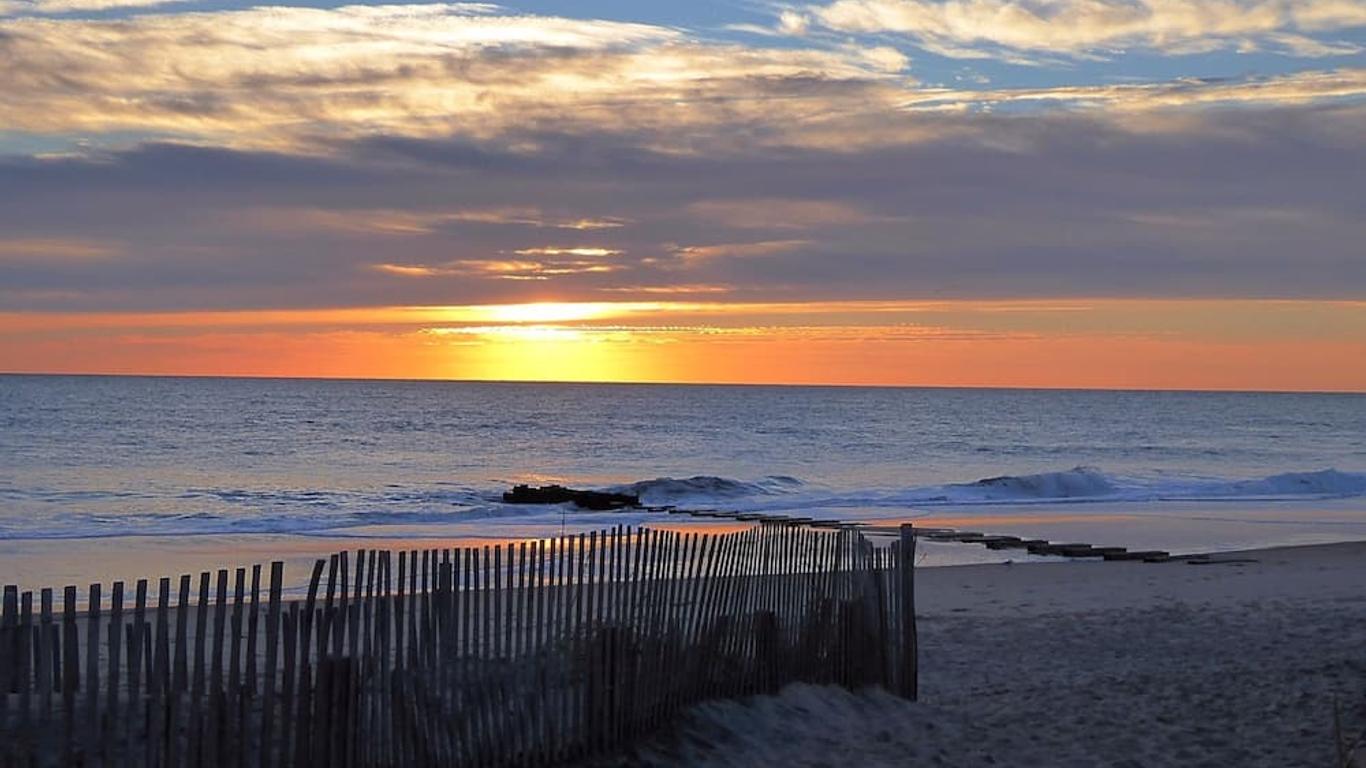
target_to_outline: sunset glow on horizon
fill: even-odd
[[[0,0],[0,60],[13,75],[0,92],[0,371],[463,379],[1366,391],[1366,65],[1366,17],[1360,1],[1013,0],[814,0],[783,5],[579,2],[255,6],[217,2]]]
[[[572,302],[396,308],[136,314],[0,314],[0,351],[17,372],[550,381],[1201,389],[1366,390],[1366,302],[1096,300],[770,303]]]

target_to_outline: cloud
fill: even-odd
[[[784,9],[779,13],[777,29],[781,33],[798,36],[806,34],[810,25],[810,19],[807,15],[791,9]]]
[[[734,286],[727,285],[709,284],[680,283],[663,285],[623,285],[600,288],[599,292],[608,293],[629,294],[645,296],[672,295],[726,294],[734,291]]]
[[[1084,56],[1140,48],[1175,54],[1194,53],[1236,47],[1246,41],[1270,40],[1289,34],[1301,36],[1291,50],[1297,55],[1339,55],[1340,48],[1326,44],[1310,45],[1305,33],[1328,32],[1366,26],[1366,4],[1349,0],[1143,0],[957,0],[839,0],[805,8],[803,30],[813,24],[842,33],[902,35],[944,55],[964,57],[993,56],[993,50]]]
[[[62,238],[0,238],[0,262],[9,261],[35,261],[39,262],[66,261],[84,261],[94,259],[102,259],[119,253],[119,249],[111,244],[84,239]]]
[[[555,218],[533,208],[503,208],[505,209],[469,210],[449,214],[445,220],[449,221],[491,224],[523,225],[539,228],[550,228],[574,230],[593,230],[616,229],[630,224],[629,220],[616,217],[603,217]]]
[[[739,229],[804,229],[839,224],[855,224],[868,222],[874,218],[850,203],[831,200],[807,200],[776,198],[706,199],[689,204],[686,211],[699,218]]]
[[[118,20],[16,18],[0,21],[0,66],[10,75],[0,97],[0,129],[35,134],[152,133],[223,146],[324,150],[329,142],[373,136],[445,137],[459,134],[477,142],[538,132],[660,134],[659,148],[689,151],[677,137],[733,129],[748,122],[768,133],[799,132],[829,106],[869,108],[901,86],[890,80],[888,70],[904,65],[903,57],[891,49],[811,50],[696,42],[674,28],[627,22],[490,14],[481,5],[433,4],[322,8],[280,7],[170,14],[144,14]],[[523,152],[538,151],[535,139],[519,138],[508,145]]]
[[[723,243],[707,245],[679,246],[674,249],[677,254],[690,261],[723,258],[744,258],[775,255],[811,245],[810,240],[791,240],[775,240],[735,243]]]
[[[443,215],[417,211],[375,209],[371,210],[330,210],[314,208],[251,208],[225,214],[228,220],[275,232],[313,234],[410,236],[430,234],[445,219]]]
[[[621,250],[599,247],[576,247],[549,246],[545,247],[525,248],[514,251],[517,255],[532,256],[561,256],[598,257],[616,256],[623,254]]]
[[[803,98],[780,103],[820,113],[801,123],[781,111],[717,110],[697,125],[673,125],[629,115],[625,121],[517,124],[509,117],[485,138],[462,133],[338,135],[316,144],[268,149],[150,142],[70,157],[0,157],[0,230],[9,238],[61,238],[119,245],[118,259],[0,258],[0,309],[33,310],[437,305],[455,303],[652,298],[671,286],[726,286],[728,301],[957,297],[1254,296],[1336,298],[1366,296],[1362,162],[1366,162],[1362,71],[1345,69],[1275,77],[1028,89],[932,89],[876,79],[788,81]],[[828,117],[826,107],[852,104],[859,93],[876,95],[873,101]],[[646,100],[621,111],[678,109]],[[576,247],[618,251],[611,256],[574,254]]]
[[[41,16],[93,11],[102,11],[115,9],[147,8],[185,2],[189,0],[0,0],[0,16]]]
[[[908,68],[910,64],[910,58],[892,46],[884,46],[860,47],[853,48],[852,52],[861,57],[874,68],[885,72],[894,73],[900,72]]]
[[[1043,88],[986,89],[977,90],[927,89],[907,100],[903,106],[913,110],[931,110],[952,107],[1034,103],[1065,105],[1076,107],[1102,107],[1112,112],[1118,110],[1125,113],[1122,119],[1131,120],[1130,112],[1217,105],[1253,106],[1257,104],[1280,105],[1302,104],[1333,99],[1358,98],[1366,94],[1366,68],[1346,68],[1341,70],[1309,71],[1274,77],[1261,77],[1232,80],[1206,80],[1193,78],[1162,83],[1064,86]]]
[[[1341,69],[1231,82],[1180,80],[1129,87],[1071,86],[963,93],[924,86],[905,74],[909,58],[891,44],[813,40],[810,47],[705,42],[673,27],[600,20],[508,15],[482,5],[436,4],[321,8],[283,7],[177,13],[145,13],[122,19],[0,18],[0,66],[9,76],[0,94],[0,131],[35,137],[153,137],[203,146],[321,155],[359,148],[400,158],[420,148],[431,162],[525,164],[573,145],[616,154],[692,156],[790,150],[855,151],[940,139],[948,124],[925,120],[922,112],[1008,102],[1030,109],[1101,107],[1156,109],[1221,104],[1291,103],[1362,96],[1361,70]],[[423,213],[421,221],[398,222],[397,230],[422,231],[460,221],[581,229],[613,228],[613,216],[567,211],[525,211],[521,200],[477,201],[457,211]],[[1291,14],[1296,24],[1275,26],[1256,38],[1261,45],[1345,51],[1347,45],[1308,36],[1314,30],[1339,28],[1353,19],[1349,6],[1337,10],[1316,0]],[[897,31],[900,5],[882,0],[824,6],[807,12],[839,28]],[[325,213],[302,214],[294,225],[385,229],[384,210],[344,221]],[[1081,50],[1082,43],[1028,47],[1030,23],[994,44],[1038,56]],[[1113,3],[1091,0],[1089,16],[1070,0],[1049,15],[1046,29],[1078,14],[1103,19],[1118,13]],[[962,13],[995,1],[1006,18],[1033,12],[999,0],[976,0],[966,5],[911,4],[925,12],[959,6]],[[970,42],[946,34],[920,40],[921,46],[967,46]],[[106,150],[72,148],[91,157]]]
[[[557,217],[531,207],[506,207],[444,211],[384,209],[332,209],[291,207],[271,208],[252,207],[223,214],[231,222],[282,233],[395,236],[411,236],[428,235],[453,224],[470,224],[546,228],[583,231],[615,229],[630,223],[624,219],[609,217]]]
[[[1265,36],[1271,47],[1282,50],[1291,55],[1310,58],[1321,57],[1355,55],[1363,52],[1363,47],[1354,43],[1320,40],[1302,35],[1289,33],[1281,33]]]
[[[550,260],[460,259],[435,265],[379,263],[371,266],[376,271],[394,276],[410,278],[453,277],[479,277],[503,280],[547,280],[551,278],[578,275],[604,274],[622,270],[624,266],[582,259],[556,259]]]

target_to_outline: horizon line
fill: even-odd
[[[240,374],[26,371],[0,370],[0,376],[21,377],[141,378],[148,379],[232,379],[237,380],[416,383],[615,386],[725,387],[764,387],[837,389],[887,389],[1082,392],[1202,394],[1281,394],[1366,396],[1366,389],[1267,389],[1152,387],[1110,387],[961,384],[955,385],[913,384],[766,382],[711,381],[672,381],[496,379],[428,378],[415,377],[295,376]]]

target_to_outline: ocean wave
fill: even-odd
[[[969,483],[919,487],[883,494],[878,499],[883,502],[895,501],[923,505],[953,505],[1111,501],[1155,502],[1160,501],[1322,499],[1366,496],[1366,474],[1331,469],[1281,473],[1253,479],[1238,479],[1164,476],[1148,477],[1113,475],[1094,467],[1081,466],[1062,471],[989,477]]]
[[[1082,466],[1060,471],[992,476],[969,482],[896,488],[834,489],[795,481],[779,486],[764,482],[746,483],[736,481],[688,483],[678,487],[675,480],[658,487],[688,491],[682,498],[661,494],[664,499],[650,503],[704,504],[722,505],[744,512],[785,512],[804,509],[880,509],[1094,503],[1205,501],[1264,501],[1330,499],[1366,496],[1366,474],[1330,469],[1281,473],[1253,479],[1160,476],[1145,477],[1110,474],[1094,467]],[[652,487],[648,481],[625,487]]]
[[[982,492],[985,499],[1005,498],[1064,499],[1104,497],[1119,493],[1120,489],[1113,480],[1098,469],[1091,467],[1077,467],[1070,470],[1026,475],[1006,475],[982,479],[975,482],[952,487],[964,488]]]
[[[1347,496],[1366,495],[1366,474],[1344,472],[1334,469],[1326,469],[1321,471],[1283,473],[1256,480],[1234,482],[1230,486],[1233,495],[1268,495],[1273,496],[1302,494],[1332,496]]]
[[[607,490],[638,495],[643,503],[655,505],[680,504],[686,502],[706,502],[731,500],[753,495],[769,495],[792,490],[802,485],[800,480],[787,476],[769,476],[753,482],[748,482],[715,476],[699,475],[686,478],[661,477],[613,487]]]
[[[372,490],[193,488],[157,494],[79,493],[85,503],[98,505],[79,512],[69,509],[72,492],[55,493],[48,489],[6,489],[6,498],[26,512],[0,518],[0,538],[13,540],[219,534],[378,535],[385,529],[402,530],[405,538],[456,524],[462,535],[480,535],[513,528],[557,527],[567,519],[582,525],[640,524],[653,519],[648,511],[597,513],[566,505],[511,505],[500,502],[498,489],[449,483],[407,487],[388,485]],[[1366,473],[1329,469],[1283,472],[1256,478],[1221,478],[1165,475],[1131,476],[1108,473],[1096,467],[1081,466],[1059,471],[996,475],[969,482],[884,488],[840,488],[780,474],[747,480],[705,475],[679,478],[657,477],[607,489],[638,494],[644,504],[776,514],[801,514],[858,519],[933,510],[1021,506],[1091,504],[1309,501],[1366,497]]]

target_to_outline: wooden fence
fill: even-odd
[[[75,587],[35,594],[4,587],[0,634],[0,765],[218,766],[549,765],[621,746],[701,700],[774,691],[790,681],[883,686],[913,699],[916,689],[912,532],[907,525],[892,546],[878,546],[855,530],[763,524],[739,533],[695,533],[624,528],[541,541],[425,551],[360,551],[317,561],[303,599],[283,599],[283,563],[148,583],[91,585],[82,607]]]

